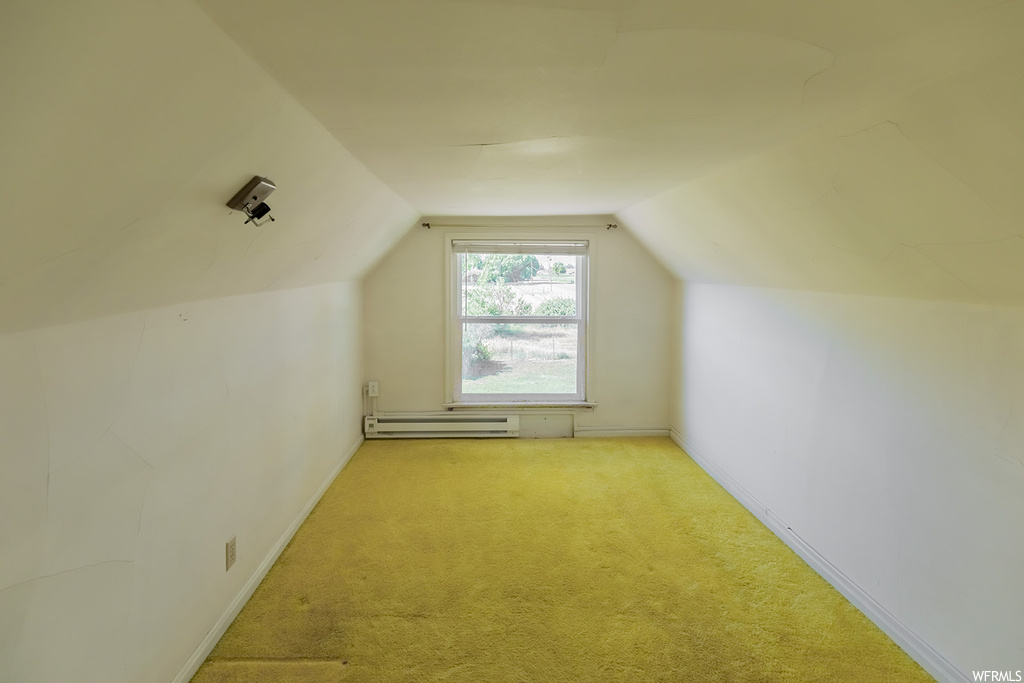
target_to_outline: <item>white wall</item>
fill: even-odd
[[[362,299],[358,279],[416,219],[417,213],[362,165],[189,0],[94,0],[78,3],[14,0],[5,3],[0,30],[0,130],[0,187],[4,188],[0,259],[0,681],[166,681],[173,677],[298,513],[359,438]],[[269,202],[278,221],[256,229],[223,205],[253,174],[267,175],[279,185]],[[237,534],[238,563],[224,573],[224,542]]]
[[[1024,662],[1024,592],[1020,580],[1024,549],[1024,309],[689,283],[680,287],[682,369],[675,379],[680,405],[672,420],[692,452],[733,478],[775,516],[963,672],[984,669],[1019,670]]]
[[[673,279],[625,229],[577,228],[593,234],[594,252],[590,266],[590,342],[592,380],[587,397],[600,405],[592,412],[579,412],[576,424],[583,430],[667,429],[669,421],[668,405]],[[444,224],[474,225],[495,224],[500,219],[432,219],[433,229],[414,228],[365,278],[365,379],[380,380],[380,411],[441,411],[445,392],[444,361],[445,336],[445,234],[473,232],[468,228],[445,228]],[[605,217],[537,219],[525,218],[503,219],[506,225],[535,226],[602,225],[611,221]],[[553,435],[571,433],[571,418],[550,418],[551,426],[536,426],[540,434]],[[515,229],[488,227],[496,234],[514,234]]]
[[[361,294],[358,284],[344,283],[280,292],[189,303],[0,337],[0,450],[3,454],[0,502],[0,681],[169,681],[304,505],[359,437]],[[224,570],[224,543],[237,535],[238,561],[229,573]]]
[[[621,219],[685,286],[681,288],[673,423],[695,455],[749,492],[755,513],[767,509],[809,545],[958,669],[1024,669],[1024,594],[1018,577],[1024,556],[1024,420],[1021,387],[1024,371],[1024,240],[1020,229],[1024,94],[1019,76],[1020,42],[1009,39],[1024,21],[1024,5],[1008,2],[988,14],[879,49],[905,52],[905,65],[919,64],[933,75],[821,126],[787,143],[707,174],[619,213]],[[806,82],[803,101],[829,106],[850,93],[897,85],[881,72],[862,80],[854,72],[875,58],[868,52],[838,55],[832,67]]]

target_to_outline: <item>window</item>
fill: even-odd
[[[569,403],[586,401],[587,241],[565,241],[457,240],[451,240],[451,343],[450,378],[454,403]]]

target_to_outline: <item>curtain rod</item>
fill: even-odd
[[[422,222],[420,226],[427,229],[436,228],[456,228],[475,229],[498,228],[511,228],[530,229],[534,228],[553,229],[586,228],[590,229],[595,228],[616,229],[620,226],[616,223],[574,225],[524,225],[520,223],[479,225],[479,223],[455,224],[437,224],[429,222]]]

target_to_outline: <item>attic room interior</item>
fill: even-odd
[[[1024,668],[1024,209],[1024,0],[685,1],[663,0],[140,0],[6,1],[0,26],[0,187],[0,683],[78,681],[286,680],[884,680],[1016,680]],[[333,622],[321,650],[303,655],[296,634],[323,621],[316,591],[279,598],[296,617],[266,638],[242,623],[275,626],[269,585],[293,574],[375,619]],[[374,439],[390,414],[443,420],[479,414],[512,420],[514,438]],[[251,221],[225,204],[253,175],[273,180],[272,221]],[[352,570],[334,583],[306,576],[328,559]],[[829,648],[838,659],[806,674],[786,657],[815,658]],[[490,621],[478,629],[461,618],[486,603]],[[749,562],[736,586],[724,582],[734,557]],[[435,596],[426,577],[465,582]],[[260,647],[249,661],[230,661],[229,648]],[[856,629],[877,649],[847,646]],[[541,608],[545,621],[509,620]]]

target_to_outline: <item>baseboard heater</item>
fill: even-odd
[[[421,414],[395,414],[371,416],[364,417],[364,434],[366,438],[516,438],[519,434],[519,415],[468,414],[464,413]]]

